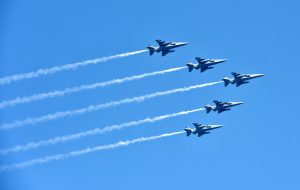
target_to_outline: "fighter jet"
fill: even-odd
[[[264,74],[241,74],[234,72],[230,73],[232,74],[234,78],[230,78],[226,77],[222,79],[224,81],[224,85],[226,86],[230,84],[230,83],[232,84],[236,84],[236,87],[238,87],[243,84],[249,83],[249,80],[260,77],[264,76]]]
[[[195,127],[195,129],[190,128],[186,128],[184,129],[186,132],[187,136],[191,136],[189,135],[194,134],[196,135],[196,133],[198,137],[200,137],[205,134],[209,134],[210,132],[210,130],[216,129],[222,127],[222,125],[204,125],[197,123],[193,123],[193,124]]]
[[[186,64],[188,67],[190,73],[193,69],[199,70],[197,69],[200,69],[200,72],[203,72],[207,70],[207,69],[211,69],[215,67],[211,67],[214,65],[225,62],[226,61],[228,60],[224,59],[204,59],[199,57],[195,57],[195,59],[196,59],[198,63],[195,64],[191,62],[189,62]]]
[[[149,50],[151,56],[154,52],[160,53],[158,52],[162,52],[162,56],[164,56],[175,51],[176,50],[172,50],[172,49],[183,46],[189,43],[187,42],[166,42],[162,40],[158,40],[160,39],[156,40],[156,42],[157,42],[159,46],[157,47],[149,46],[147,47]]]
[[[214,100],[215,106],[209,105],[207,104],[204,106],[206,110],[206,113],[209,113],[211,111],[218,111],[218,113],[222,113],[222,112],[230,110],[232,106],[233,107],[241,104],[243,104],[243,102],[223,102],[216,100]]]

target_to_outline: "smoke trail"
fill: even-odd
[[[84,149],[80,150],[78,150],[63,154],[58,154],[41,158],[39,158],[24,162],[10,165],[5,165],[0,167],[0,171],[3,171],[17,169],[21,169],[37,165],[43,164],[54,161],[63,160],[69,158],[75,157],[86,154],[99,151],[113,149],[120,147],[127,146],[137,143],[156,140],[162,138],[168,137],[181,134],[185,132],[184,131],[180,131],[178,132],[168,133],[155,136],[147,137],[142,137],[131,140],[121,141],[117,142],[117,143],[99,146],[92,147],[88,147]]]
[[[71,88],[67,88],[63,90],[58,90],[44,93],[36,94],[30,96],[24,97],[18,97],[14,99],[1,102],[0,103],[0,109],[2,109],[9,106],[13,106],[19,104],[29,103],[33,101],[42,100],[47,98],[51,98],[58,97],[86,90],[89,90],[97,88],[109,86],[114,84],[118,84],[131,81],[140,79],[157,75],[160,75],[184,69],[185,67],[179,67],[175,68],[172,68],[164,70],[147,73],[142,74],[118,79],[114,79],[109,81],[101,82],[85,85],[83,85]]]
[[[97,128],[73,134],[64,136],[60,136],[52,138],[46,140],[42,140],[37,142],[32,142],[22,145],[17,145],[11,148],[4,149],[0,150],[0,154],[5,154],[22,151],[26,151],[32,149],[38,148],[42,146],[52,145],[54,144],[66,142],[79,139],[84,137],[102,134],[116,130],[119,130],[125,128],[132,127],[147,123],[152,123],[167,119],[192,113],[204,110],[203,108],[200,108],[196,109],[169,114],[164,115],[150,118],[148,117],[144,119],[141,120],[128,122],[117,125],[105,126],[107,127],[101,128]]]
[[[93,59],[75,63],[71,64],[67,64],[65,65],[48,68],[39,69],[39,70],[26,73],[23,73],[0,78],[0,85],[11,84],[9,83],[13,82],[26,79],[34,78],[45,75],[53,74],[58,72],[70,70],[74,70],[80,67],[89,65],[94,64],[96,64],[119,58],[126,57],[142,53],[147,51],[149,50],[138,50],[140,51],[129,52],[115,55],[111,56]]]
[[[168,95],[181,92],[184,92],[204,87],[210,86],[224,82],[222,81],[217,81],[219,82],[215,82],[197,85],[186,87],[174,89],[166,91],[157,92],[150,94],[128,98],[123,99],[118,101],[113,101],[101,104],[88,106],[88,107],[72,110],[70,110],[62,112],[58,112],[38,117],[30,118],[28,118],[24,120],[17,120],[11,123],[5,123],[0,126],[0,130],[10,129],[30,124],[35,124],[39,123],[53,120],[70,116],[83,114],[96,111],[102,109],[119,105],[131,103],[137,102],[136,103],[144,101],[148,99],[154,98],[156,97]]]

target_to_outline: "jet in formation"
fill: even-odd
[[[206,113],[209,113],[211,111],[217,111],[218,113],[222,113],[222,112],[230,110],[231,108],[232,107],[243,104],[243,102],[223,102],[216,100],[214,100],[215,106],[209,105],[207,104],[204,106],[206,110]]]
[[[194,129],[190,128],[186,128],[184,129],[186,132],[187,136],[190,136],[192,134],[196,135],[196,133],[198,137],[201,137],[202,135],[211,133],[210,131],[214,129],[216,129],[222,127],[222,125],[203,125],[198,123],[194,123],[192,124],[196,127]]]
[[[149,46],[147,47],[150,53],[150,55],[151,55],[156,52],[158,52],[156,53],[162,52],[162,56],[164,56],[175,51],[175,50],[172,49],[183,46],[189,43],[187,42],[168,42],[161,40],[160,41],[159,39],[155,41],[157,42],[159,46],[155,47],[153,46]]]
[[[195,64],[191,62],[189,62],[186,64],[188,67],[190,73],[193,69],[198,70],[199,68],[200,72],[202,72],[206,71],[206,70],[214,68],[213,65],[214,65],[225,62],[226,61],[228,60],[224,59],[204,59],[199,57],[195,57],[195,59],[196,59],[198,63],[195,63]]]
[[[260,77],[264,76],[264,74],[241,74],[234,72],[230,73],[232,74],[234,78],[230,78],[226,77],[222,79],[224,82],[225,86],[229,85],[230,83],[232,84],[236,84],[236,87],[238,87],[243,84],[249,83],[249,80]]]

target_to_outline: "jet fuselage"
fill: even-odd
[[[264,76],[264,74],[240,74],[233,72],[232,73],[232,74],[234,78],[229,79],[231,78],[226,77],[222,79],[224,82],[225,86],[226,86],[231,83],[232,84],[236,84],[237,87],[243,84],[249,83],[250,82],[249,80],[260,77]]]
[[[179,47],[183,46],[189,43],[185,42],[172,42],[165,46],[159,46],[155,47],[157,53],[158,52],[169,51],[169,50]]]
[[[207,114],[208,113],[212,110],[213,111],[217,111],[218,113],[222,113],[222,112],[230,110],[232,106],[233,107],[241,104],[243,104],[243,102],[219,102],[221,101],[214,100],[215,106],[209,105],[208,104],[204,106],[206,110]]]
[[[189,62],[185,65],[187,65],[189,69],[189,73],[190,72],[194,69],[198,70],[199,68],[201,72],[207,71],[205,70],[215,68],[211,66],[228,61],[225,59],[203,59],[199,57],[194,58],[196,59],[198,63],[195,63],[195,64],[191,62]]]
[[[222,125],[205,125],[197,124],[197,122],[194,129],[190,128],[185,128],[186,133],[187,131],[187,136],[191,135],[189,134],[193,134],[196,135],[197,133],[198,137],[199,137],[205,134],[209,134],[210,133],[209,131],[222,127]]]

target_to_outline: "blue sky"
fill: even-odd
[[[1,1],[0,12],[0,77],[116,54],[144,49],[147,45],[154,44],[157,38],[169,41],[188,41],[190,44],[165,57],[156,54],[150,57],[147,53],[110,61],[106,63],[84,67],[75,71],[68,71],[34,79],[21,81],[0,87],[1,101],[32,94],[138,74],[182,66],[188,61],[193,61],[196,56],[208,58],[225,58],[230,60],[214,69],[201,74],[184,70],[160,76],[46,100],[34,102],[0,110],[1,123],[67,110],[124,98],[198,84],[217,81],[234,71],[244,73],[263,73],[267,75],[239,88],[232,86],[224,88],[222,84],[183,93],[151,99],[141,103],[124,105],[91,113],[6,131],[0,132],[1,148],[62,135],[66,135],[98,127],[186,110],[198,108],[215,99],[226,101],[243,101],[245,104],[223,114],[207,114],[200,112],[163,121],[70,142],[29,151],[1,156],[0,161],[1,165],[25,161],[42,156],[68,152],[91,146],[103,145],[119,141],[181,130],[195,122],[210,124],[224,124],[223,128],[201,138],[190,138],[180,135],[112,150],[103,151],[65,160],[13,171],[0,173],[1,189],[105,189],[221,189],[299,189],[300,154],[299,129],[297,117],[299,113],[299,99],[298,78],[299,66],[296,55],[299,51],[299,2],[295,1],[155,1],[109,1],[69,1]]]

